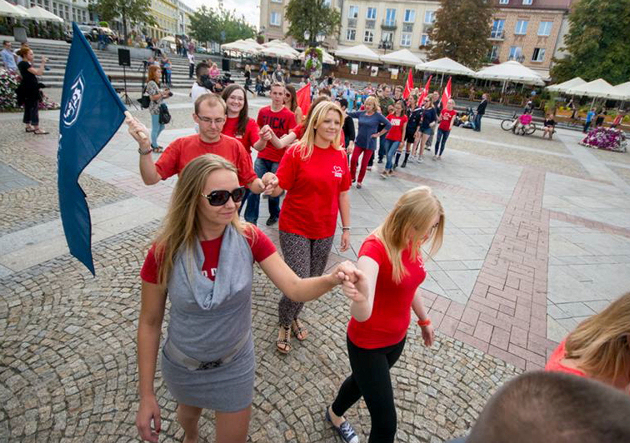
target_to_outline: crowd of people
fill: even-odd
[[[140,408],[137,414],[137,427],[143,440],[157,441],[160,429],[160,409],[154,388],[158,354],[167,388],[178,404],[177,417],[185,432],[185,443],[197,442],[199,420],[203,409],[215,410],[217,441],[246,442],[253,398],[255,357],[251,320],[253,265],[255,261],[282,293],[278,305],[278,335],[275,341],[277,352],[288,355],[293,347],[292,337],[303,343],[310,335],[301,313],[303,304],[318,298],[338,284],[350,304],[346,341],[351,372],[322,408],[323,415],[344,442],[357,443],[360,438],[344,415],[361,397],[366,401],[371,420],[368,442],[394,442],[397,428],[395,397],[389,373],[403,352],[413,310],[425,345],[433,345],[436,336],[419,288],[426,277],[425,261],[440,250],[447,216],[438,197],[426,185],[403,192],[386,219],[362,242],[356,263],[344,262],[328,274],[324,274],[339,218],[341,222],[340,251],[349,248],[351,227],[350,189],[353,182],[359,190],[372,157],[384,165],[381,178],[391,177],[403,157],[402,167],[414,158],[420,161],[435,135],[434,158],[440,160],[454,120],[454,100],[441,104],[439,94],[429,94],[418,104],[418,96],[402,98],[402,89],[381,85],[363,100],[332,84],[318,88],[306,115],[297,111],[295,89],[274,80],[270,86],[271,105],[261,108],[256,119],[250,118],[246,88],[231,84],[219,95],[201,88],[209,66],[203,63],[196,68],[198,80],[192,90],[196,134],[174,140],[156,162],[151,155],[155,140],[138,120],[128,119],[129,131],[139,145],[141,175],[147,186],[179,174],[169,209],[141,270],[142,298],[138,334]],[[510,402],[511,390],[518,392],[533,384],[541,388],[552,382],[571,390],[584,389],[600,402],[613,388],[630,394],[630,292],[578,327],[559,346],[550,359],[544,374],[527,374],[507,384],[490,401],[465,441],[500,442],[490,411]],[[269,209],[268,227],[278,222],[281,256],[265,233],[257,227],[261,193],[267,197]],[[171,302],[167,340],[160,351],[160,335],[167,295]],[[534,429],[511,428],[509,421],[499,421],[506,434],[533,435]],[[608,423],[624,438],[630,438],[628,426],[611,418]],[[569,392],[561,399],[579,411],[578,392]],[[593,420],[587,420],[581,427],[589,437],[600,432]],[[615,396],[615,407],[627,410],[630,397]],[[558,426],[543,426],[547,417],[539,414],[540,426],[554,436]],[[562,372],[598,381],[580,381],[554,372]],[[529,412],[520,410],[517,417],[530,417]],[[253,163],[251,149],[259,153]],[[508,441],[533,441],[517,437]],[[358,120],[357,136],[352,118]]]

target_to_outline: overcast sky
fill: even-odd
[[[246,21],[257,29],[259,28],[260,0],[224,0],[223,2],[225,10],[226,9],[235,11],[237,16],[244,15]],[[208,7],[214,8],[218,7],[218,0],[182,0],[187,4],[194,9],[204,5]]]

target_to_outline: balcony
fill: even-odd
[[[356,28],[357,26],[357,19],[355,18],[348,18],[347,28]]]
[[[366,20],[365,25],[365,29],[371,30],[375,29],[375,20]]]
[[[508,57],[508,61],[512,61],[512,60],[516,61],[520,63],[522,63],[525,61],[525,57],[522,55],[518,55],[514,56],[510,56]]]
[[[385,19],[382,21],[381,28],[384,30],[395,30],[397,29],[397,25],[396,20],[389,20]]]
[[[489,40],[496,40],[503,41],[505,38],[505,32],[504,30],[500,30],[496,31],[497,30],[492,30],[491,33],[491,37],[490,35]]]

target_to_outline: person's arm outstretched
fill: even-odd
[[[379,271],[379,264],[373,259],[367,256],[361,256],[357,262],[357,270],[355,273],[356,277],[353,283],[352,279],[343,282],[343,289],[345,296],[352,300],[350,311],[353,318],[359,322],[363,322],[371,318],[374,302],[376,283]]]

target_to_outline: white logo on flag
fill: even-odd
[[[82,72],[80,72],[70,89],[70,98],[65,107],[63,114],[63,122],[66,127],[71,127],[76,121],[79,115],[80,111],[85,87]]]

